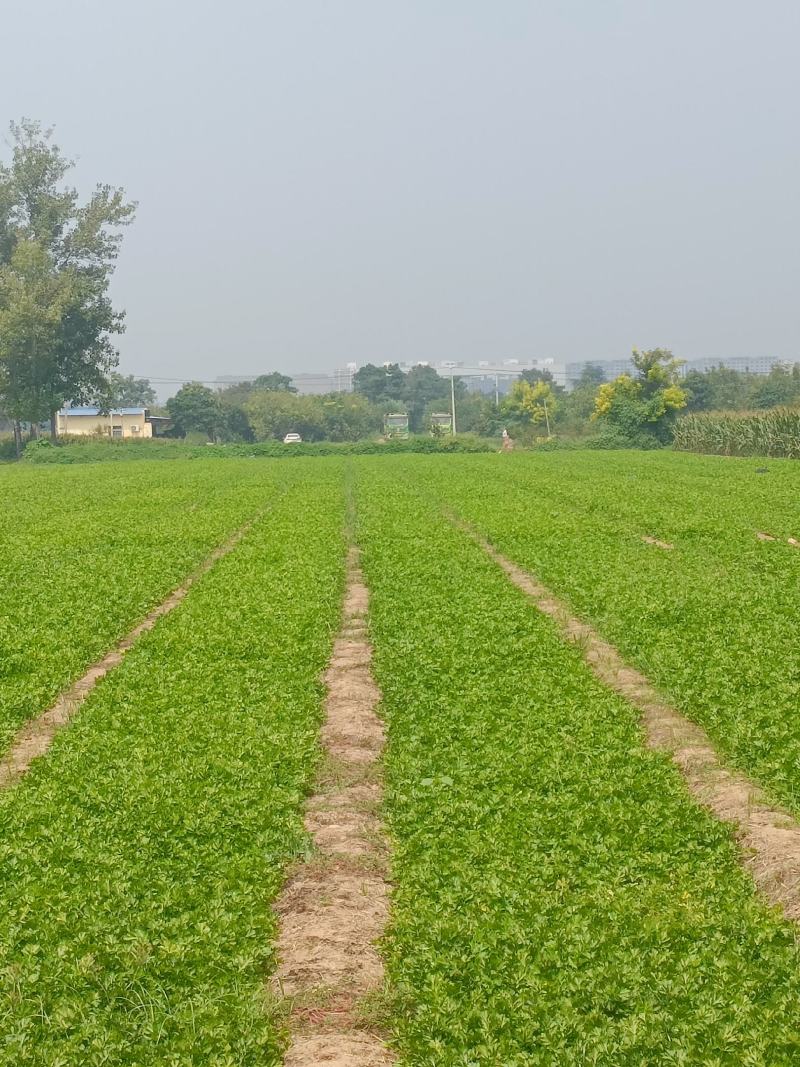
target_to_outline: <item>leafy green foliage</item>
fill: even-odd
[[[800,552],[786,543],[789,537],[800,538],[797,501],[800,490],[800,465],[773,460],[763,474],[754,462],[661,452],[604,454],[565,453],[471,458],[444,474],[427,461],[430,488],[483,530],[509,556],[535,573],[620,648],[624,656],[648,675],[689,718],[705,726],[727,758],[764,784],[774,796],[800,814],[800,723],[796,713],[800,683],[796,622],[800,609]],[[676,545],[666,554],[641,542],[646,534]],[[758,541],[757,530],[775,535],[775,543]],[[416,477],[426,483],[426,475],[418,463]]]
[[[167,410],[172,421],[172,429],[177,436],[184,436],[190,433],[200,433],[214,440],[220,432],[225,420],[219,395],[206,386],[196,382],[191,382],[182,386],[174,396],[167,400]]]
[[[184,579],[203,558],[259,508],[270,491],[269,472],[238,459],[230,470],[209,463],[176,466],[143,462],[129,469],[122,480],[112,464],[66,469],[17,466],[0,470],[0,600],[4,606],[0,620],[0,749],[24,720],[44,709],[54,697]]]
[[[123,190],[100,184],[84,204],[80,204],[77,191],[62,184],[73,165],[52,140],[52,132],[32,121],[11,124],[12,158],[8,166],[0,166],[0,395],[5,413],[16,419],[36,423],[53,415],[63,402],[86,400],[107,392],[106,376],[118,360],[109,338],[123,329],[123,314],[114,309],[107,292],[121,241],[121,230],[132,221],[135,205],[125,202]]]
[[[631,361],[636,372],[634,376],[622,374],[611,382],[600,385],[595,401],[595,417],[602,420],[618,432],[633,440],[645,433],[665,442],[670,438],[670,428],[676,411],[686,406],[687,394],[679,384],[679,369],[682,362],[674,358],[669,350],[658,348],[644,351],[634,349]]]
[[[244,403],[244,410],[257,440],[282,439],[289,432],[299,433],[305,442],[327,440],[339,442],[355,440],[377,433],[380,423],[377,413],[362,396],[355,394],[297,395],[292,392],[254,390]]]
[[[17,789],[0,796],[0,1032],[0,1064],[16,1067],[83,1065],[279,1067],[281,1037],[265,1006],[263,984],[271,965],[276,919],[270,908],[288,864],[307,847],[299,809],[315,759],[322,691],[320,677],[338,620],[343,581],[341,466],[315,467],[311,483],[295,467],[280,467],[286,492],[240,545],[194,587],[189,597],[137,645],[120,668],[102,682],[75,720]]]
[[[796,1027],[800,974],[793,931],[757,900],[727,830],[688,799],[676,769],[644,746],[634,710],[595,681],[579,656],[474,544],[443,521],[435,500],[452,484],[451,496],[485,518],[496,501],[492,482],[525,482],[526,508],[538,498],[524,474],[541,481],[546,467],[513,457],[507,478],[504,456],[464,458],[459,475],[436,460],[360,461],[358,529],[371,598],[371,626],[388,730],[386,811],[393,839],[393,913],[385,947],[394,990],[393,1017],[402,1063],[524,1066],[578,1063],[638,1067],[645,1063],[728,1065],[790,1064],[800,1052]],[[540,549],[540,531],[526,527],[521,488],[513,511],[497,514],[494,529],[517,528]],[[434,494],[433,504],[409,487],[412,478]],[[586,546],[554,543],[552,549],[574,555]]]
[[[43,440],[32,442],[26,446],[24,460],[33,464],[67,464],[149,459],[268,458],[316,457],[332,455],[355,455],[370,454],[495,452],[499,448],[497,442],[470,434],[459,434],[436,439],[429,436],[413,437],[407,440],[367,440],[339,442],[325,441],[285,445],[275,439],[252,443],[206,444],[200,447],[172,439],[152,439],[144,441],[75,438],[65,444],[55,445]]]
[[[108,376],[108,391],[107,402],[110,407],[138,406],[153,407],[157,401],[156,393],[148,379],[142,378],[137,378],[133,375],[126,375],[113,371]]]
[[[800,410],[794,409],[776,408],[768,411],[756,412],[710,412],[692,413],[679,419],[674,428],[674,447],[681,450],[733,456],[767,456],[800,459]]]
[[[800,398],[800,364],[788,364],[776,362],[767,375],[745,371],[741,372],[720,364],[704,372],[690,371],[681,383],[688,393],[687,411],[747,410],[751,408],[764,409],[794,403]]]
[[[795,530],[798,468],[680,455],[562,453],[361,458],[348,461],[356,480],[357,530],[371,594],[371,629],[388,727],[386,814],[393,839],[393,914],[386,941],[393,1037],[406,1064],[455,1065],[647,1064],[788,1065],[799,1059],[800,961],[793,930],[757,899],[729,832],[689,799],[672,764],[645,748],[634,710],[599,684],[554,629],[470,540],[441,517],[441,504],[455,508],[566,598],[717,738],[722,748],[790,803],[800,804],[797,652],[794,641],[800,554],[784,542]],[[279,1066],[282,1038],[262,999],[276,925],[270,906],[289,865],[307,846],[299,811],[315,758],[324,667],[337,623],[343,580],[343,462],[300,463],[279,445],[184,448],[181,455],[282,455],[285,463],[207,462],[44,468],[25,465],[1,471],[4,621],[0,708],[23,696],[16,719],[131,622],[257,507],[271,501],[267,515],[106,678],[20,786],[0,796],[0,1060],[3,1067]],[[297,454],[357,453],[361,446],[319,445]],[[644,533],[676,543],[669,554],[641,543]],[[784,540],[760,544],[756,528]],[[80,445],[40,452],[77,454]]]

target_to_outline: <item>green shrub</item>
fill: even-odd
[[[285,445],[276,439],[254,443],[193,444],[187,440],[161,439],[142,441],[112,441],[93,438],[74,438],[54,444],[49,441],[32,442],[26,449],[23,457],[26,462],[67,464],[141,459],[216,458],[280,458],[303,456],[424,453],[473,453],[498,451],[498,441],[467,434],[437,438],[425,436],[413,437],[406,440],[365,440],[344,443],[324,442],[304,443]]]

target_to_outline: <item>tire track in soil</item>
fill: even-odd
[[[321,737],[324,759],[314,792],[307,802],[305,824],[314,841],[315,854],[294,872],[275,906],[280,923],[277,946],[278,966],[271,983],[271,993],[288,1007],[291,1043],[285,1058],[285,1067],[382,1067],[396,1062],[379,1033],[365,1018],[364,1000],[384,989],[384,967],[375,945],[386,924],[389,908],[388,849],[378,811],[382,797],[379,761],[384,744],[383,726],[375,711],[381,695],[371,673],[372,650],[367,635],[368,592],[359,565],[358,549],[350,546],[342,623],[325,676],[327,692]]]
[[[581,647],[585,661],[599,680],[639,709],[647,743],[651,748],[668,753],[682,774],[690,794],[721,820],[732,825],[743,854],[743,862],[763,895],[771,903],[779,906],[787,918],[800,921],[800,825],[792,814],[769,802],[761,788],[743,774],[725,766],[706,732],[667,703],[644,675],[626,664],[619,651],[601,637],[593,627],[572,615],[565,604],[528,572],[503,555],[463,519],[448,510],[447,518],[480,546],[498,564],[516,587],[528,595],[540,611],[552,618],[564,638]]]
[[[0,761],[0,790],[13,786],[26,774],[34,760],[46,754],[58,732],[70,722],[100,680],[119,665],[144,633],[153,629],[158,620],[171,612],[186,596],[193,585],[213,567],[215,563],[232,551],[265,512],[261,511],[238,529],[220,545],[164,600],[155,607],[108,652],[89,667],[81,677],[59,695],[49,708],[20,727]]]

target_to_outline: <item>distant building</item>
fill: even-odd
[[[787,361],[775,356],[756,356],[754,357],[723,357],[688,360],[683,368],[683,372],[694,371],[705,372],[721,364],[725,367],[740,372],[767,375],[774,365],[780,363],[787,363],[792,364],[796,361]]]
[[[774,356],[755,356],[753,357],[718,357],[687,360],[681,368],[680,372],[683,376],[690,371],[704,372],[721,365],[729,369],[744,373],[768,374],[776,363],[792,363],[796,361],[786,361]],[[584,370],[590,366],[599,367],[603,372],[604,380],[609,381],[625,373],[633,373],[631,359],[625,360],[586,360],[566,363],[566,379],[568,387],[572,388],[580,379]]]
[[[630,358],[613,360],[584,360],[565,363],[565,383],[570,390],[579,382],[585,370],[589,367],[598,368],[602,370],[604,380],[609,381],[623,374],[631,374],[634,369]]]
[[[347,369],[337,369],[330,373],[306,374],[297,374],[292,376],[292,383],[299,393],[305,395],[318,395],[332,393],[352,392],[352,372]]]
[[[104,414],[98,407],[73,407],[63,409],[57,413],[57,434],[62,435],[103,436],[118,439],[142,439],[157,436],[168,428],[171,420],[165,417],[152,416],[146,407],[127,407],[114,409]]]

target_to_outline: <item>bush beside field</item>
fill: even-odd
[[[46,439],[27,444],[23,457],[24,462],[35,464],[70,464],[143,459],[218,458],[279,458],[305,456],[426,453],[476,453],[498,451],[499,441],[467,434],[444,438],[412,437],[407,440],[367,440],[340,443],[328,442],[314,442],[286,445],[278,441],[197,445],[181,440],[163,439],[143,441],[112,441],[89,438],[76,438],[55,444]]]
[[[680,450],[732,456],[764,456],[790,458],[800,458],[800,409],[776,408],[770,410],[746,412],[713,412],[689,414],[676,421],[674,436],[674,447]]]

